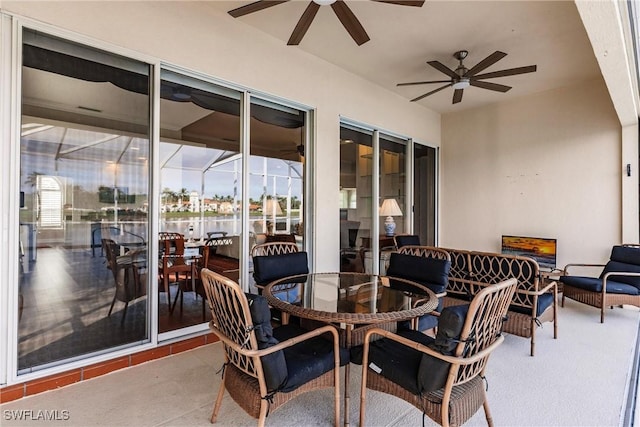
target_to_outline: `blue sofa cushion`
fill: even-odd
[[[464,303],[464,305],[452,306],[446,308],[441,312],[435,341],[429,346],[434,350],[445,355],[452,355],[456,348],[468,313],[469,305]],[[427,354],[423,354],[420,363],[418,371],[418,384],[420,392],[426,392],[438,390],[445,385],[449,371],[450,364],[437,358]]]
[[[274,332],[270,322],[271,318],[271,310],[265,297],[259,295],[249,294],[245,294],[249,304],[250,312],[258,345],[258,349],[266,349],[279,343],[278,339],[274,337]],[[268,391],[278,390],[284,384],[288,377],[288,372],[285,353],[281,350],[268,355],[261,357],[263,370]]]
[[[284,349],[284,353],[288,374],[286,380],[281,386],[279,390],[283,392],[289,392],[333,369],[334,365],[333,342],[321,336],[318,336]],[[303,329],[298,326],[290,324],[278,327],[274,329],[274,335],[280,342],[300,335],[309,331]],[[348,350],[342,347],[339,349],[340,365],[343,366],[349,363],[350,359],[350,355]]]
[[[545,293],[538,296],[537,308],[537,312],[535,317],[540,317],[553,303],[553,293]],[[528,315],[531,315],[532,307],[525,307],[514,305],[509,306],[509,311],[511,311]]]
[[[388,339],[384,338],[371,342],[369,349],[369,367],[388,379],[399,385],[405,389],[416,395],[420,392],[417,381],[418,375],[417,375],[423,353]],[[433,344],[434,339],[418,331],[410,330],[400,330],[398,335],[427,346]],[[362,365],[363,346],[361,345],[351,348],[351,362]]]
[[[563,284],[588,291],[595,292],[602,292],[603,281],[599,278],[579,276],[563,276],[559,278]],[[634,286],[630,284],[609,280],[607,282],[607,293],[617,294],[640,295],[640,290]]]
[[[614,246],[611,253],[610,260],[612,261],[640,266],[640,247],[620,246]]]
[[[445,292],[448,281],[448,277],[451,265],[450,261],[427,257],[422,257],[397,253],[393,252],[391,255],[388,268],[386,272],[388,276],[396,277],[413,281],[423,285],[429,288],[435,293],[440,293]]]
[[[266,256],[253,256],[253,266],[254,270],[253,275],[256,284],[260,286],[265,286],[275,280],[290,276],[309,274],[307,253],[304,251],[292,253]]]

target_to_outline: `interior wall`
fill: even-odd
[[[371,83],[244,24],[226,14],[207,6],[207,2],[29,2],[3,0],[2,6],[5,11],[34,19],[93,38],[142,53],[176,65],[317,109],[316,120],[315,170],[323,173],[316,179],[314,217],[323,219],[314,233],[315,256],[314,265],[318,271],[336,271],[339,266],[339,196],[339,125],[341,116],[409,137],[432,146],[440,145],[440,115]]]
[[[597,79],[586,84],[546,92],[482,108],[444,115],[442,120],[441,187],[441,245],[447,247],[500,252],[500,237],[505,234],[552,238],[558,239],[557,265],[561,267],[570,262],[595,262],[607,260],[611,246],[621,242],[621,128],[603,80]]]

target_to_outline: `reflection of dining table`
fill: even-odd
[[[273,282],[266,286],[263,293],[271,305],[283,312],[283,324],[287,323],[289,315],[301,318],[333,324],[344,330],[344,345],[348,348],[360,344],[366,330],[365,326],[379,324],[391,324],[401,321],[410,320],[429,313],[436,309],[438,300],[433,292],[420,284],[402,279],[368,274],[340,272],[342,273],[315,273],[284,278]],[[349,365],[345,365],[345,425],[348,425],[349,403],[348,385],[349,381]]]

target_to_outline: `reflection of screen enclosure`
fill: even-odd
[[[517,236],[508,236],[502,235],[502,253],[505,254],[531,257],[536,260],[541,268],[545,268],[552,269],[556,268],[556,261],[557,243],[556,239],[541,238]]]

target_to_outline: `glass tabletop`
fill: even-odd
[[[423,315],[435,309],[437,305],[437,298],[431,290],[417,283],[397,278],[369,274],[345,273],[316,273],[289,277],[275,281],[265,287],[264,295],[273,306],[297,316],[319,320],[336,322],[361,323],[390,320],[401,320]]]

